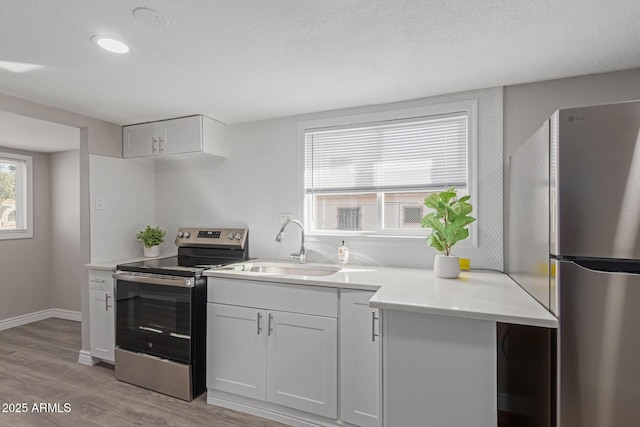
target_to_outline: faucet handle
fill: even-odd
[[[298,259],[301,264],[306,264],[306,252],[304,247],[300,247],[300,252],[296,252],[293,248],[289,256],[293,259]]]

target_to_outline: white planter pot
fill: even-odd
[[[147,257],[158,257],[160,254],[160,245],[156,245],[149,248],[145,247],[144,248],[144,256]]]
[[[436,277],[443,278],[456,278],[459,276],[460,270],[459,258],[456,256],[448,256],[439,254],[435,256],[434,265],[434,272]]]

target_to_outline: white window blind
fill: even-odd
[[[305,190],[306,194],[327,193],[414,191],[444,188],[452,186],[462,189],[467,188],[468,156],[468,120],[466,112],[435,116],[349,127],[305,130]]]

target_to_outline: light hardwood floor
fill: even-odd
[[[101,364],[90,367],[77,363],[81,342],[80,323],[58,319],[48,319],[0,332],[0,426],[20,427],[25,426],[63,426],[67,427],[80,426],[171,426],[180,427],[203,426],[238,427],[277,427],[281,424],[218,407],[206,404],[206,393],[193,401],[186,402],[115,380],[111,365]],[[34,412],[34,404],[39,408],[41,403],[48,404],[51,410],[58,404],[60,412]],[[27,413],[11,413],[14,404],[27,404]],[[65,404],[69,404],[70,411],[65,412]]]

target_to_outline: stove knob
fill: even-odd
[[[183,236],[184,238],[188,238],[190,237],[190,233],[188,232],[184,232]]]
[[[184,235],[184,233],[182,232],[178,232],[177,236],[178,238],[182,238]]]
[[[233,240],[234,238],[234,234],[233,232],[229,232],[227,236],[228,241],[229,240]]]
[[[242,235],[238,232],[234,234],[236,235],[234,236],[236,240],[240,240],[242,237]]]

